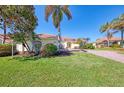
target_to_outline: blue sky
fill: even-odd
[[[75,6],[70,6],[69,8],[71,12],[73,17],[71,21],[68,21],[65,15],[61,24],[61,28],[62,36],[76,38],[90,37],[91,41],[95,41],[97,38],[105,36],[105,34],[101,34],[99,31],[100,26],[106,22],[108,21],[108,22],[112,20],[114,18],[118,17],[119,15],[124,13],[124,6],[99,6],[101,5],[97,6],[93,5],[92,7],[91,5],[89,6],[83,5],[79,6],[79,5],[77,6],[73,5]],[[50,16],[49,21],[50,22],[46,22],[44,19],[44,12],[45,6],[35,6],[36,16],[37,14],[38,20],[38,24],[39,24],[36,29],[36,33],[44,33],[53,34],[57,35],[57,28],[56,30],[52,23],[52,19]],[[114,36],[120,36],[120,34],[119,33]]]
[[[112,20],[113,19],[124,13],[124,6],[102,6],[88,5],[90,6],[84,5],[76,5],[78,6],[73,5],[75,6],[70,6],[69,8],[72,14],[72,20],[68,21],[65,15],[61,24],[61,28],[62,36],[74,38],[86,38],[86,37],[90,38],[91,42],[95,41],[98,38],[103,37],[106,35],[99,32],[99,30],[101,25]],[[44,16],[45,18],[45,6],[39,5],[41,6],[35,6],[35,11],[36,15],[38,18],[38,25],[35,30],[36,33],[43,34],[45,33],[57,35],[57,28],[56,30],[52,22],[52,18],[50,16],[49,21],[50,22],[46,22]],[[119,33],[114,36],[120,36],[120,33]],[[0,33],[4,32],[3,31],[2,32],[0,28]]]

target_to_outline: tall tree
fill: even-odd
[[[3,43],[5,43],[6,37],[6,24],[7,26],[6,22],[7,24],[7,19],[9,14],[8,13],[8,7],[6,6],[0,6],[0,14],[1,22],[0,20],[1,24],[1,28],[4,30],[4,34]]]
[[[115,34],[117,32],[121,32],[121,47],[124,48],[124,14],[123,14],[117,18],[113,20],[112,21],[112,29],[116,30]]]
[[[111,26],[111,24],[107,22],[106,24],[105,22],[105,24],[101,26],[100,31],[100,32],[104,33],[102,32],[107,32],[106,37],[107,37],[108,45],[109,48],[110,44],[110,40],[112,36],[112,33],[110,32]]]
[[[10,22],[10,19],[12,19],[12,16],[15,20],[14,15],[16,14],[15,11],[16,9],[17,11],[16,6],[6,5],[1,5],[0,8],[0,28],[4,30],[4,34],[3,43],[5,43],[6,38],[7,28]]]
[[[55,28],[59,29],[58,30],[58,36],[59,50],[61,47],[61,29],[60,29],[62,18],[63,20],[63,14],[65,14],[67,16],[68,20],[72,19],[72,17],[71,13],[69,9],[69,6],[65,5],[47,5],[45,9],[45,20],[48,21],[49,16],[52,15],[53,25],[54,23]]]
[[[82,38],[82,39],[84,42],[84,44],[89,43],[87,42],[91,39],[87,37],[88,38]]]
[[[28,52],[31,52],[32,51],[28,43],[28,41],[32,42],[33,40],[34,30],[37,25],[37,17],[35,15],[35,10],[34,6],[16,6],[16,9],[18,10],[14,10],[18,13],[14,15],[18,16],[17,17],[16,20],[13,20],[13,17],[12,19],[11,23],[12,21],[14,25],[14,30],[10,35],[15,41],[20,42],[22,43],[25,48],[26,48]]]

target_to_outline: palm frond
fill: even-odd
[[[111,33],[114,34],[118,33],[118,30],[114,31]]]
[[[45,19],[47,22],[50,15],[51,15],[54,9],[54,6],[52,5],[47,5],[45,9]]]
[[[54,11],[52,17],[53,23],[56,28],[57,28],[59,23],[58,24],[58,20],[57,11]]]
[[[115,24],[115,23],[119,22],[119,16],[118,18],[114,18],[111,22],[111,24]]]
[[[124,29],[124,22],[123,21],[119,21],[112,24],[112,29],[119,30],[120,30]]]
[[[60,22],[61,22],[63,18],[63,14],[61,10],[60,10],[58,14],[59,19],[57,20]]]
[[[108,39],[112,38],[113,37],[113,33],[108,31],[106,35]]]
[[[72,16],[70,10],[69,10],[67,5],[65,5],[61,8],[65,15],[67,16],[68,20],[72,19]]]
[[[119,17],[120,20],[124,20],[124,14],[121,14]]]
[[[101,26],[100,31],[101,32],[105,32],[110,29],[111,29],[111,23],[110,25],[107,21],[107,23]]]

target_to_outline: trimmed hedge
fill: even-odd
[[[80,48],[83,49],[95,49],[95,47],[91,44],[87,44],[85,45],[84,45]]]
[[[115,48],[120,48],[120,45],[116,44],[114,44],[110,47]]]
[[[41,52],[41,56],[44,57],[49,57],[54,56],[57,52],[57,46],[53,44],[47,44],[42,48]]]
[[[12,53],[12,45],[10,44],[0,44],[0,57],[5,56],[10,56]],[[14,54],[16,53],[16,45],[13,46]]]

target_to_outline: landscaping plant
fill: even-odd
[[[42,58],[43,57],[47,57],[54,56],[57,52],[57,46],[53,44],[47,44],[42,48],[41,53]]]
[[[95,49],[95,47],[90,43],[88,44],[86,44],[81,47],[81,49]]]

